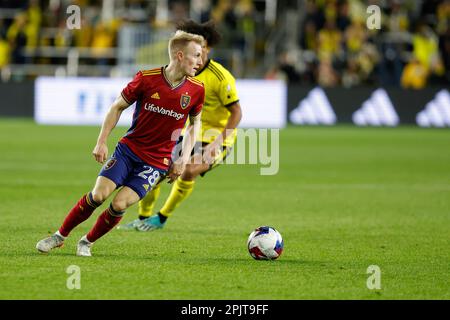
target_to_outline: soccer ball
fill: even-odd
[[[248,238],[247,244],[248,250],[250,254],[254,259],[259,260],[273,260],[278,258],[281,254],[283,250],[284,244],[281,234],[274,228],[269,226],[261,226],[253,231]]]

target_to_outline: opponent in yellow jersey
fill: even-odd
[[[192,21],[185,21],[178,25],[176,29],[191,33],[201,35],[207,40],[202,49],[203,66],[198,70],[194,79],[203,83],[205,87],[205,99],[201,118],[202,124],[201,137],[197,137],[202,144],[200,148],[195,148],[200,152],[193,153],[190,164],[187,164],[183,173],[175,182],[168,198],[163,206],[157,214],[152,215],[155,203],[160,193],[160,184],[149,192],[139,203],[139,218],[125,225],[119,226],[119,229],[128,230],[149,231],[162,228],[176,207],[192,193],[196,177],[204,174],[219,164],[227,155],[235,142],[236,134],[236,128],[241,119],[242,115],[238,94],[235,85],[235,80],[231,73],[219,63],[208,58],[211,48],[219,42],[220,36],[211,21],[203,24],[199,24]]]
[[[198,72],[195,78],[206,84],[205,89],[205,99],[202,116],[202,122],[201,141],[209,143],[213,142],[226,128],[233,110],[231,109],[239,100],[235,85],[235,80],[231,73],[220,64],[211,59],[208,59],[203,69]],[[236,135],[236,128],[234,132],[228,136],[224,142],[225,146],[233,146]]]

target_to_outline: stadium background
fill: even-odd
[[[32,83],[38,76],[66,77],[118,77],[129,78],[139,69],[150,68],[167,63],[166,50],[166,39],[173,30],[174,21],[185,18],[191,18],[197,21],[216,20],[224,40],[213,52],[213,57],[224,65],[239,79],[280,79],[288,86],[286,107],[282,102],[276,108],[287,108],[286,119],[290,119],[289,112],[298,107],[309,91],[300,93],[306,87],[339,88],[344,94],[353,88],[370,88],[357,103],[351,99],[330,102],[338,111],[337,121],[351,122],[348,116],[340,116],[340,108],[358,110],[376,88],[423,90],[423,95],[395,90],[387,95],[396,100],[393,106],[401,109],[400,122],[413,123],[414,115],[435,99],[440,88],[448,88],[450,81],[450,44],[449,17],[450,5],[448,1],[363,1],[357,0],[337,1],[252,1],[248,0],[234,1],[50,1],[4,1],[0,3],[0,59],[1,81],[0,90],[5,100],[0,115],[32,116],[34,103],[30,101],[35,94]],[[365,24],[370,15],[366,8],[373,3],[381,8],[381,29],[369,30]],[[450,126],[448,111],[450,100],[447,90],[441,100],[442,118],[424,124]],[[73,12],[66,9],[73,4],[80,7],[81,29],[68,30],[67,23]],[[17,100],[16,90],[23,92],[23,100]],[[426,95],[428,99],[410,99]],[[307,119],[307,125],[315,122]]]
[[[95,299],[103,298],[196,299],[400,299],[405,298],[448,299],[448,253],[450,142],[448,130],[417,127],[450,127],[450,1],[376,0],[316,0],[155,1],[135,0],[26,1],[0,0],[0,103],[1,161],[0,194],[2,201],[1,241],[8,244],[2,250],[2,299],[18,298]],[[280,128],[280,173],[273,177],[260,176],[254,166],[224,166],[199,183],[196,193],[173,218],[171,228],[152,235],[124,235],[114,232],[95,249],[99,255],[89,262],[73,259],[71,248],[43,258],[34,253],[35,242],[49,229],[54,229],[73,200],[88,189],[98,169],[90,154],[99,126],[47,126],[48,118],[35,123],[36,107],[48,105],[49,96],[62,117],[69,107],[80,112],[79,125],[99,123],[111,97],[90,98],[91,108],[98,111],[92,119],[78,103],[83,95],[78,87],[129,80],[135,72],[167,63],[166,42],[177,19],[191,18],[197,21],[215,20],[224,38],[211,56],[230,70],[240,82],[246,128]],[[281,230],[286,242],[285,254],[274,264],[255,264],[245,251],[245,240],[252,227],[269,223]],[[67,265],[80,265],[84,273],[82,293],[66,289]],[[368,290],[366,268],[372,263],[379,264],[383,272],[382,290]],[[367,6],[374,4],[381,8],[381,30],[370,30],[366,28]],[[66,23],[71,14],[65,11],[73,3],[81,8],[81,29],[68,30]],[[117,271],[118,278],[105,280],[105,272],[99,266]],[[116,129],[110,139],[110,149],[124,129]],[[273,289],[267,292],[257,287],[262,279]],[[265,92],[254,94],[255,86],[246,86],[253,81]],[[36,84],[48,81],[47,92]],[[152,270],[159,273],[159,280],[148,274]],[[81,81],[70,88],[69,80]],[[224,197],[216,199],[218,188]],[[384,128],[361,128],[357,126],[375,126]],[[130,209],[128,220],[136,213]],[[60,117],[54,124],[64,124]]]

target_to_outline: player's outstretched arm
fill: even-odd
[[[129,105],[121,95],[113,102],[113,103],[107,113],[103,122],[101,130],[97,140],[97,142],[92,153],[96,161],[100,163],[104,163],[108,156],[107,139],[119,120],[122,113]]]
[[[189,116],[189,124],[186,130],[186,133],[183,139],[182,146],[182,153],[179,159],[175,161],[169,171],[168,176],[168,182],[171,183],[177,179],[182,173],[191,156],[191,152],[196,142],[196,138],[200,132],[201,122],[201,112],[195,116]]]

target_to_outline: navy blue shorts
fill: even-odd
[[[118,143],[114,152],[102,168],[98,176],[103,176],[111,180],[116,184],[118,188],[122,186],[127,186],[136,192],[141,199],[166,175],[167,171],[155,167],[148,164],[143,161],[136,155],[123,143]]]

